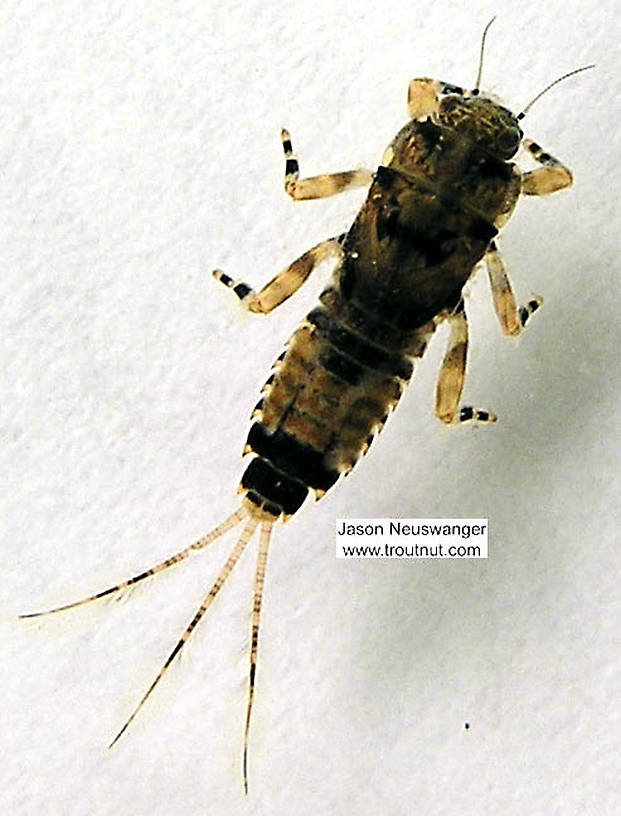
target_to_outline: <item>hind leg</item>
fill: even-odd
[[[497,416],[487,411],[481,411],[469,406],[458,407],[465,380],[468,344],[468,326],[462,299],[450,319],[451,331],[446,353],[439,374],[436,389],[436,402],[435,409],[436,415],[444,424],[460,423],[471,421],[476,421],[488,423],[497,421]]]

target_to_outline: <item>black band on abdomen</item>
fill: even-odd
[[[326,467],[324,460],[324,454],[301,442],[282,429],[278,429],[272,433],[268,432],[262,423],[255,423],[251,428],[248,436],[247,443],[255,453],[267,460],[278,470],[286,473],[288,478],[302,482],[306,487],[326,491],[334,485],[340,476],[339,472]]]
[[[268,461],[258,455],[249,464],[242,477],[241,486],[248,491],[247,497],[257,505],[264,503],[256,499],[264,499],[268,510],[274,514],[271,505],[276,505],[286,515],[292,515],[300,508],[308,494],[308,488],[299,480],[288,476],[278,470]]]

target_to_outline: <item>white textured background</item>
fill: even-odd
[[[4,0],[0,11],[1,325],[2,620],[0,813],[14,815],[192,814],[613,814],[618,797],[618,560],[613,541],[618,524],[618,223],[618,9],[613,2],[473,2],[467,12],[448,0],[393,2],[108,2]],[[501,243],[519,296],[540,292],[547,302],[519,342],[506,341],[495,324],[486,282],[477,279],[471,297],[472,351],[466,399],[501,415],[497,427],[445,429],[432,416],[433,381],[443,350],[443,331],[372,454],[342,486],[277,532],[268,575],[251,752],[251,795],[243,799],[240,769],[253,556],[249,553],[167,677],[114,751],[105,750],[198,606],[232,543],[228,540],[125,597],[38,621],[16,621],[15,614],[66,602],[132,575],[192,541],[233,510],[247,417],[272,360],[322,286],[319,279],[268,320],[243,316],[207,274],[217,265],[258,285],[315,242],[346,229],[365,194],[295,205],[284,194],[279,128],[287,125],[306,174],[374,164],[404,119],[407,81],[425,74],[468,85],[474,81],[481,30],[493,13],[483,83],[517,110],[555,76],[591,61],[598,69],[566,82],[536,105],[525,121],[528,134],[572,166],[576,184],[571,191],[521,204]],[[489,561],[349,562],[334,559],[335,516],[490,516]]]

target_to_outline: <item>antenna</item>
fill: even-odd
[[[518,121],[523,119],[528,111],[533,105],[537,101],[554,86],[566,79],[581,72],[594,68],[596,64],[591,64],[571,71],[558,78],[549,84],[530,101],[516,117]]]
[[[482,73],[483,62],[485,41],[487,33],[492,24],[495,21],[496,17],[495,15],[487,24],[484,30],[482,37],[480,51],[478,70],[474,91],[478,92],[480,84]]]

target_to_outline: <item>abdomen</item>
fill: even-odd
[[[373,437],[381,428],[391,410],[396,406],[413,370],[412,357],[421,356],[434,327],[432,323],[406,337],[403,333],[378,323],[343,300],[335,287],[329,287],[322,295],[322,303],[310,313],[288,342],[285,353],[276,362],[254,414],[256,418],[248,436],[246,451],[256,454],[243,475],[241,485],[250,501],[272,514],[290,516],[298,510],[311,489],[319,498],[335,484],[341,474],[350,471],[368,449]]]

